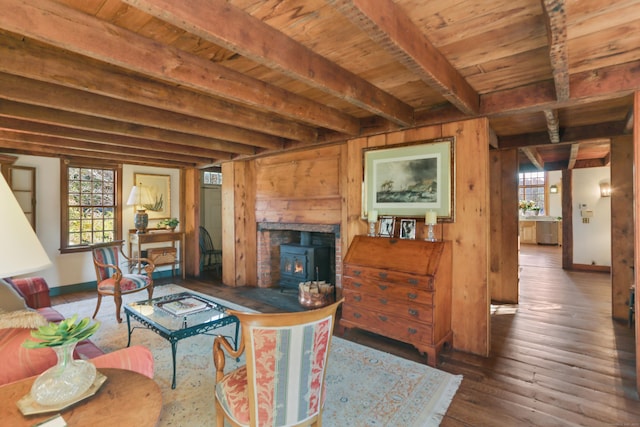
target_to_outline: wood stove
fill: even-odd
[[[292,243],[280,245],[280,286],[282,290],[287,289],[294,289],[298,292],[298,287],[300,282],[316,280],[331,282],[330,247],[326,246],[317,246],[311,244],[310,232],[302,232],[301,235],[300,243]]]

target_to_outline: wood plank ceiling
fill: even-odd
[[[473,117],[487,117],[497,137],[493,148],[521,147],[522,166],[552,169],[607,165],[609,138],[631,132],[632,91],[640,89],[640,0],[465,0],[453,2],[446,0],[189,0],[0,0],[0,150],[7,153],[96,158],[167,167],[206,167],[230,160],[327,143],[394,130]]]

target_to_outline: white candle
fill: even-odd
[[[437,222],[437,217],[436,212],[430,210],[426,212],[425,217],[425,223],[428,224],[436,224]]]
[[[371,222],[376,222],[378,219],[378,211],[376,210],[371,210],[369,213],[368,217],[368,221]]]

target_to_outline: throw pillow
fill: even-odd
[[[23,309],[21,310],[16,310],[8,312],[4,312],[0,309],[0,329],[9,328],[20,328],[35,329],[41,326],[48,324],[47,320],[41,314],[34,310],[30,309]]]
[[[0,310],[4,312],[9,312],[19,310],[23,310],[28,308],[25,301],[15,290],[8,282],[0,278]]]

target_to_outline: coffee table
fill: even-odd
[[[88,426],[97,427],[126,426],[133,425],[143,427],[152,427],[157,425],[162,409],[162,396],[159,386],[154,380],[135,372],[121,369],[99,368],[99,371],[108,378],[96,394],[65,409],[56,412],[25,416],[18,409],[17,402],[28,393],[37,376],[0,386],[0,417],[1,425],[14,427],[33,426],[38,423],[60,412],[69,427],[76,427]],[[132,399],[132,396],[145,397]]]
[[[171,343],[173,368],[172,389],[176,388],[176,361],[177,345],[180,340],[200,334],[205,334],[230,324],[235,324],[235,335],[231,338],[236,349],[238,344],[239,324],[238,318],[228,313],[228,308],[205,296],[189,292],[179,293],[152,299],[143,300],[125,304],[124,309],[127,318],[128,338],[127,346],[130,345],[132,332],[137,327],[132,327],[130,319],[133,318],[145,327],[153,331]],[[166,304],[185,298],[194,298],[206,302],[206,307],[193,312],[176,315],[165,308]]]

